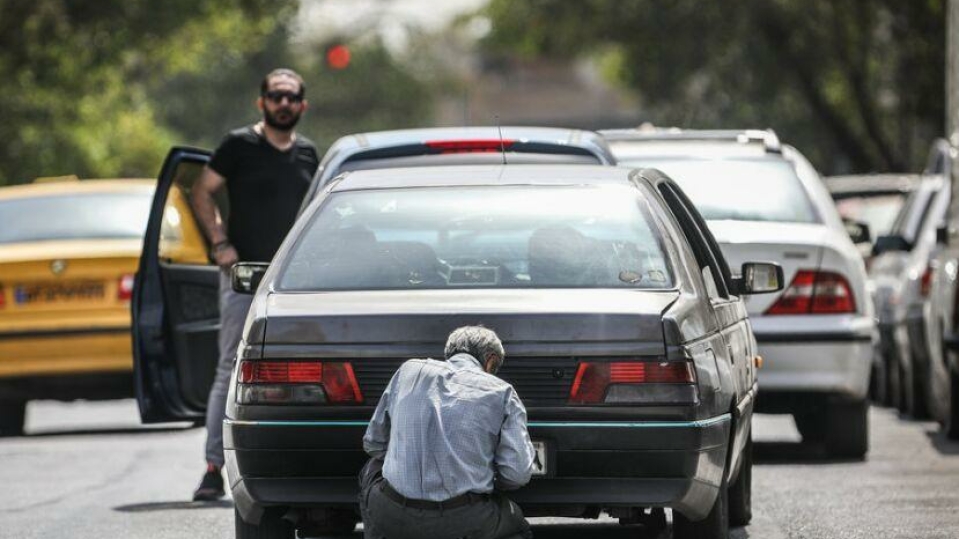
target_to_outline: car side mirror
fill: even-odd
[[[869,227],[866,223],[858,221],[848,220],[844,220],[844,228],[854,244],[870,243],[872,238]]]
[[[770,293],[781,291],[784,287],[784,274],[782,268],[779,264],[763,262],[747,262],[742,265],[742,276],[736,280],[737,293],[741,295],[746,295]]]
[[[232,288],[235,292],[243,294],[254,294],[258,287],[269,266],[267,263],[245,262],[240,262],[232,266],[231,271],[231,280]]]
[[[885,252],[896,251],[900,251],[907,252],[911,250],[912,246],[906,239],[901,236],[895,235],[880,235],[876,240],[872,253],[874,257]]]

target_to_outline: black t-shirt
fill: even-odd
[[[286,151],[280,151],[254,130],[252,125],[229,132],[216,150],[209,163],[210,167],[225,178],[230,206],[227,227],[228,240],[236,248],[241,261],[270,262],[293,224],[302,201],[319,163],[318,153],[313,143],[298,134],[292,147]]]

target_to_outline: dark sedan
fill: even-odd
[[[440,357],[449,330],[467,324],[484,324],[501,335],[508,355],[500,377],[513,384],[528,409],[529,427],[540,461],[533,482],[513,495],[529,515],[597,516],[602,510],[627,522],[655,521],[671,508],[676,537],[727,537],[729,525],[750,521],[751,419],[756,392],[756,345],[740,295],[781,289],[782,271],[775,264],[747,263],[734,278],[705,223],[679,188],[661,173],[594,166],[503,165],[371,170],[349,173],[331,182],[299,219],[271,265],[241,264],[233,269],[236,290],[257,290],[238,354],[225,425],[227,469],[235,502],[238,537],[293,537],[293,526],[303,534],[351,531],[356,522],[356,475],[363,462],[362,437],[380,394],[401,362],[410,357]],[[189,358],[203,353],[204,341],[190,337],[190,326],[149,325],[163,314],[197,309],[202,298],[163,294],[171,275],[186,283],[185,269],[165,266],[155,256],[145,261],[138,284],[138,365],[141,409],[153,420],[186,416],[181,380],[197,376]],[[161,180],[159,197],[178,174]],[[157,248],[149,232],[145,254]]]

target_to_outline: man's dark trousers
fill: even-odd
[[[381,474],[382,462],[372,458],[360,472],[360,503],[364,526],[364,538],[372,539],[532,539],[532,533],[519,507],[505,496],[495,493],[486,499],[448,510],[432,509],[416,509],[407,507],[384,494],[382,489],[384,481]]]

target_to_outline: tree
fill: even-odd
[[[83,176],[153,176],[169,146],[176,138],[176,132],[161,122],[152,90],[171,78],[195,76],[224,61],[239,63],[291,15],[296,0],[208,0],[204,1],[168,0],[161,3],[148,0],[0,0],[0,93],[0,109],[0,184],[28,181],[37,176],[71,174]]]
[[[899,171],[919,169],[932,138],[943,135],[944,101],[945,0],[900,1],[896,0],[746,0],[734,3],[691,0],[584,0],[572,3],[558,0],[493,0],[486,11],[494,27],[484,46],[493,54],[569,56],[591,54],[602,58],[613,78],[638,92],[656,123],[705,127],[775,127],[786,140],[794,143],[826,171]]]

